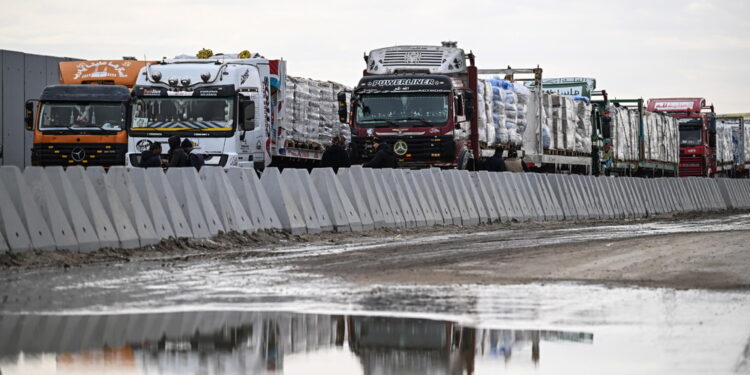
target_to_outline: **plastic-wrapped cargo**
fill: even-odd
[[[490,120],[494,127],[494,139],[496,143],[506,146],[521,146],[522,142],[522,135],[526,125],[527,105],[530,95],[529,90],[521,84],[510,82],[496,77],[485,81],[487,84],[484,91],[485,99],[485,103],[491,103],[488,110],[484,112],[491,114]]]
[[[744,135],[742,142],[744,151],[742,154],[742,160],[740,160],[740,163],[750,163],[750,124],[745,123],[743,127]]]
[[[590,154],[591,152],[592,123],[591,119],[592,107],[589,100],[587,98],[579,97],[575,97],[577,122],[574,151],[582,153]]]
[[[285,139],[281,141],[291,141],[324,147],[331,144],[332,138],[338,135],[343,135],[349,142],[351,138],[351,132],[348,126],[340,124],[338,116],[338,104],[337,93],[347,88],[343,84],[327,81],[319,81],[306,78],[287,76],[283,110],[280,114],[280,135]]]
[[[644,160],[676,164],[679,162],[679,126],[676,119],[666,114],[659,112],[652,112],[646,111],[643,116],[644,126]]]
[[[639,115],[637,111],[626,107],[611,104],[606,108],[611,114],[612,119],[611,128],[613,155],[614,160],[625,162],[637,162],[639,159],[639,144],[638,140],[639,134]]]
[[[721,166],[734,163],[734,144],[732,138],[733,130],[739,131],[739,124],[735,126],[730,123],[722,121],[717,121],[716,128],[716,157],[717,165]]]

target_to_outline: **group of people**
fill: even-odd
[[[193,167],[199,170],[204,164],[204,160],[203,155],[195,151],[193,143],[188,139],[181,140],[179,136],[172,136],[168,139],[169,149],[167,156],[167,160],[161,159],[162,147],[160,142],[152,142],[148,150],[142,152],[139,166],[145,168],[154,167]]]
[[[339,168],[348,168],[352,164],[350,155],[346,148],[346,142],[344,136],[337,136],[333,138],[331,146],[327,147],[321,158],[321,167],[332,167],[336,173]],[[363,167],[376,168],[394,168],[397,166],[396,161],[396,157],[392,149],[388,144],[375,137],[373,145],[376,150],[376,152],[372,160],[367,163],[363,164]]]

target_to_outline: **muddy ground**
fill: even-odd
[[[305,255],[278,261],[292,265],[300,272],[332,275],[358,284],[509,284],[545,281],[577,281],[679,288],[730,289],[750,289],[750,218],[743,212],[667,216],[653,219],[609,222],[503,223],[473,227],[441,227],[374,231],[362,233],[329,233],[314,235],[292,236],[278,231],[266,231],[252,234],[226,233],[209,240],[173,239],[141,249],[105,249],[87,253],[72,251],[35,251],[0,254],[0,271],[7,274],[45,268],[76,268],[82,271],[91,266],[99,267],[140,261],[147,265],[158,263],[167,268],[186,262],[270,259],[286,253],[285,249],[309,246],[348,249],[344,251],[311,252]],[[638,232],[637,228],[667,226],[679,228],[683,222],[693,223],[693,229],[676,233],[654,230]],[[721,220],[729,217],[744,222],[730,226]],[[720,232],[719,224],[728,228]]]

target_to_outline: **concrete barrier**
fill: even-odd
[[[497,179],[497,173],[495,172],[480,171],[478,174],[480,181],[482,181],[490,197],[491,202],[495,205],[499,221],[504,222],[509,222],[512,220],[511,215],[511,208],[508,207],[509,203],[503,195]]]
[[[461,212],[458,203],[452,193],[447,180],[441,170],[436,168],[432,168],[425,172],[430,174],[432,178],[432,185],[442,198],[449,211],[449,213],[453,225],[461,225],[462,221]]]
[[[4,183],[0,182],[0,236],[3,237],[0,245],[3,249],[18,252],[30,250],[34,247],[32,242],[24,225],[20,215],[14,204],[10,194],[5,187]]]
[[[147,177],[146,171],[149,169],[139,168],[126,168],[125,171],[129,176],[133,188],[140,196],[148,217],[151,219],[156,236],[160,239],[165,239],[171,237],[176,237],[175,232],[170,221],[165,208],[166,203],[157,190],[153,181]],[[110,168],[110,173],[114,170]],[[188,237],[193,236],[190,233]]]
[[[319,168],[314,169],[311,176],[319,192],[324,195],[328,194],[331,199],[337,200],[346,217],[349,227],[351,231],[362,231],[362,223],[358,214],[335,175],[332,168]],[[327,209],[331,210],[330,204],[326,203],[326,199],[323,199],[323,203],[327,205]],[[328,192],[321,191],[323,186],[332,191]],[[333,217],[330,210],[329,217]],[[334,227],[336,227],[336,223],[333,219]]]
[[[300,180],[296,169],[287,168],[281,173],[281,177],[284,184],[288,189],[290,193],[301,213],[307,229],[307,233],[312,234],[316,234],[321,232],[321,226],[319,222],[317,213],[316,213],[311,201],[306,193],[301,180]]]
[[[487,207],[482,204],[481,198],[473,183],[471,175],[467,170],[460,170],[456,172],[463,187],[467,194],[467,201],[471,203],[475,210],[481,224],[489,223],[491,221],[488,212]]]
[[[154,213],[160,204],[176,238],[201,238],[201,232],[194,234],[183,210],[177,198],[174,190],[168,181],[166,175],[161,169],[155,168],[141,169],[143,168],[132,168],[130,171],[133,181],[140,191],[146,191],[149,184],[153,187],[156,199],[147,204],[147,209],[152,210],[152,219],[157,220],[158,215]],[[207,228],[204,222],[203,227],[207,234]]]
[[[65,178],[71,185],[80,202],[83,207],[86,216],[94,227],[101,247],[111,247],[116,248],[121,246],[119,238],[116,230],[100,199],[96,189],[82,167],[69,167],[64,173],[66,174]]]
[[[267,167],[261,177],[260,180],[263,191],[267,194],[268,200],[276,213],[283,229],[295,235],[302,234],[307,232],[305,221],[287,186],[282,180],[281,175],[278,169],[274,167]],[[317,190],[321,191],[319,185]],[[330,210],[329,217],[332,217]]]
[[[424,226],[434,226],[436,222],[434,216],[425,196],[425,192],[415,184],[411,175],[408,170],[399,170],[404,186],[413,208],[413,212],[415,212],[415,220],[418,215],[416,213],[420,212],[424,218]]]
[[[244,209],[253,225],[257,229],[267,229],[272,227],[268,219],[264,214],[261,206],[246,174],[246,169],[250,173],[255,173],[252,169],[233,167],[226,170],[227,176],[238,198],[240,203]],[[275,217],[275,211],[272,210]]]
[[[528,206],[528,203],[525,198],[521,193],[514,177],[514,172],[502,172],[498,174],[498,179],[500,184],[501,190],[507,193],[511,202],[515,216],[513,219],[520,222],[525,222],[531,220],[532,216],[531,210]]]
[[[309,199],[317,216],[321,231],[331,231],[333,227],[332,222],[321,200],[320,195],[315,186],[310,175],[306,169],[296,169],[300,181],[304,189],[305,196]]]
[[[262,214],[265,217],[271,228],[281,230],[283,227],[277,213],[272,204],[255,170],[251,168],[243,168],[245,178],[249,183],[251,191],[255,196],[260,205]]]
[[[405,202],[411,207],[411,211],[414,216],[415,224],[418,227],[427,226],[428,222],[427,218],[420,204],[420,201],[417,196],[422,192],[415,192],[411,187],[406,178],[404,170],[400,169],[395,169],[390,172],[392,172],[396,183],[399,185],[403,192],[406,199]]]
[[[385,188],[390,190],[393,200],[390,202],[395,202],[398,206],[399,211],[403,216],[406,227],[417,227],[417,222],[410,203],[408,201],[402,186],[399,182],[397,177],[393,170],[387,169],[378,169],[374,171],[378,177],[382,179]]]
[[[387,200],[386,190],[383,186],[382,181],[376,178],[372,168],[353,168],[351,170],[356,176],[361,169],[362,183],[367,185],[372,188],[374,194],[378,201],[372,203],[380,207],[386,227],[400,227],[404,225],[403,216],[397,218],[391,206],[392,201]],[[371,211],[372,213],[373,207],[372,206]]]
[[[34,199],[38,204],[41,214],[52,234],[56,247],[60,249],[80,250],[77,239],[55,191],[55,186],[51,184],[42,167],[27,167],[23,173],[23,177],[31,191]],[[4,241],[0,241],[1,246]]]
[[[110,245],[101,245],[97,234],[97,230],[91,221],[89,216],[86,212],[77,194],[66,173],[62,167],[47,167],[41,169],[42,173],[46,176],[47,180],[55,193],[66,217],[75,234],[79,250],[84,251],[91,251],[99,249],[100,247],[117,246],[117,238]]]
[[[168,238],[158,236],[151,217],[143,202],[142,197],[146,197],[147,192],[137,190],[130,175],[124,166],[113,167],[106,173],[105,178],[110,185],[114,188],[115,193],[118,197],[130,221],[138,235],[139,241],[141,246],[145,246],[157,243],[163,238]]]
[[[514,175],[518,184],[521,193],[525,198],[532,213],[532,220],[537,221],[544,221],[546,218],[540,201],[537,194],[532,187],[527,173],[518,173]]]
[[[371,181],[379,187],[385,200],[381,202],[381,207],[390,207],[390,209],[397,227],[403,227],[414,226],[413,221],[413,214],[411,217],[411,223],[410,225],[401,209],[401,205],[394,192],[398,188],[387,181],[385,175],[382,170],[367,168],[364,170],[371,175]]]
[[[374,221],[372,215],[363,195],[368,192],[354,182],[351,173],[348,173],[348,168],[341,168],[336,176],[347,197],[353,206],[360,220],[362,226],[362,230],[366,231],[373,230],[375,227]]]
[[[134,225],[128,216],[126,210],[119,194],[110,180],[106,178],[106,173],[103,167],[89,167],[85,169],[85,173],[89,178],[116,232],[119,239],[119,247],[126,249],[129,248],[135,248],[153,243],[147,238],[142,246],[140,237]]]
[[[182,206],[185,215],[191,223],[191,228],[194,234],[197,232],[201,234],[197,238],[206,238],[217,234],[225,229],[213,203],[199,176],[197,171],[193,168],[172,168],[167,170],[167,178],[176,194],[175,194]],[[200,232],[202,228],[207,229],[208,235]],[[193,225],[194,221],[198,225]]]
[[[2,166],[0,169],[0,183],[4,183],[6,192],[9,194],[12,202],[26,229],[32,245],[34,249],[53,250],[56,248],[54,236],[49,228],[35,199],[20,170],[14,166]]]
[[[448,186],[453,197],[456,200],[458,208],[461,213],[462,225],[467,226],[478,225],[480,221],[479,216],[474,206],[474,203],[469,199],[467,190],[466,189],[459,174],[454,170],[448,170],[443,172],[445,178],[448,184]]]
[[[391,224],[387,225],[386,220],[375,190],[377,188],[370,183],[361,166],[353,166],[350,168],[339,168],[337,175],[344,189],[351,200],[355,200],[357,194],[359,195],[364,208],[371,217],[373,228],[377,229],[394,226],[391,218]]]
[[[433,225],[445,225],[444,219],[439,206],[438,205],[434,190],[428,187],[428,182],[420,171],[416,170],[414,171],[407,171],[407,177],[412,184],[412,189],[421,191],[424,197],[423,209],[430,214],[434,223]],[[427,178],[431,178],[429,175]]]
[[[200,180],[202,183],[225,230],[229,231],[246,232],[253,232],[255,228],[249,216],[246,212],[239,198],[231,184],[223,168],[202,168],[199,173]]]
[[[494,197],[490,191],[490,187],[486,183],[487,179],[482,179],[481,175],[490,173],[486,171],[471,173],[472,186],[479,199],[478,200],[482,206],[486,208],[489,222],[500,222],[500,216],[495,203]]]

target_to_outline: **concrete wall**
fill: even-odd
[[[0,50],[0,165],[14,165],[22,168],[30,164],[32,141],[32,133],[26,131],[23,123],[24,113],[24,104],[27,99],[37,99],[46,85],[58,83],[59,77],[58,62],[76,59],[29,54],[14,51]]]

